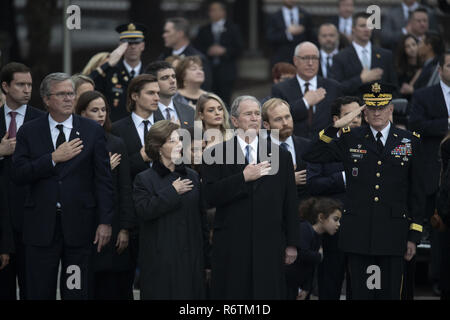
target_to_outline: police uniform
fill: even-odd
[[[127,91],[128,85],[133,77],[129,72],[125,66],[123,57],[115,66],[110,66],[108,62],[105,63],[99,67],[90,74],[90,77],[94,80],[96,89],[104,94],[110,107],[110,116],[112,123],[129,115],[129,113],[126,109]],[[145,26],[141,24],[130,23],[118,26],[116,30],[120,35],[120,41],[123,42],[135,43],[144,41],[144,34],[146,30]],[[143,64],[136,73],[134,77],[143,73]]]
[[[339,129],[333,126],[321,131],[318,138],[304,157],[306,161],[323,163],[335,161],[341,161],[344,165],[346,176],[346,196],[348,205],[342,217],[339,242],[339,246],[348,255],[353,299],[400,299],[403,276],[403,258],[407,248],[407,241],[419,242],[422,230],[421,222],[424,209],[424,196],[422,159],[423,155],[419,135],[396,128],[390,122],[384,147],[380,149],[371,127],[365,126],[353,129],[343,127],[341,137],[333,140]],[[368,108],[382,108],[388,105],[392,97],[389,87],[376,83],[369,85],[363,97]]]

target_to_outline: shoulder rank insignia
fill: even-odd
[[[418,138],[420,138],[420,134],[415,132],[413,132],[413,135],[417,137]]]
[[[342,132],[345,133],[346,133],[350,132],[351,128],[348,126],[343,128],[342,127]]]

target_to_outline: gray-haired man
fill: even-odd
[[[41,96],[48,110],[48,115],[24,124],[18,132],[15,152],[13,156],[13,178],[20,184],[30,184],[30,195],[24,200],[25,204],[23,234],[26,249],[27,271],[27,299],[55,299],[58,269],[60,261],[62,265],[60,286],[62,299],[89,299],[90,289],[92,242],[99,251],[110,239],[113,196],[110,167],[103,128],[93,121],[72,114],[73,104],[75,94],[72,80],[69,75],[61,73],[53,73],[44,78],[40,88]]]
[[[211,154],[217,157],[213,163],[204,165],[203,182],[205,186],[207,200],[211,206],[216,207],[211,264],[212,268],[212,299],[281,299],[286,297],[286,291],[283,265],[294,263],[297,256],[298,227],[297,214],[297,200],[293,164],[289,152],[280,149],[276,152],[273,145],[268,145],[267,141],[258,136],[261,125],[261,107],[257,99],[251,96],[240,96],[234,101],[231,108],[232,121],[237,130],[234,138],[213,147]],[[261,149],[269,148],[268,153],[272,153],[272,163],[278,161],[278,171],[274,174],[268,174],[271,166],[267,161],[260,162],[264,157]]]

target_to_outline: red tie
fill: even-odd
[[[8,131],[8,137],[9,139],[17,137],[16,136],[17,129],[16,118],[17,112],[11,111],[10,110],[9,114],[11,118],[11,119]]]

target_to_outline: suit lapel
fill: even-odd
[[[444,98],[442,87],[440,83],[439,84],[435,86],[435,94],[432,96],[436,97],[438,103],[436,104],[439,109],[439,114],[443,116],[444,118],[448,116],[448,110],[446,105],[445,96]]]
[[[371,65],[371,69],[378,68],[382,68],[381,52],[380,52],[379,48],[375,47],[372,45]]]
[[[6,125],[5,112],[4,105],[0,107],[0,140],[5,135],[6,131]]]
[[[376,145],[376,141],[371,130],[369,125],[367,125],[366,128],[366,130],[364,130],[364,141],[366,141],[366,146],[371,149],[374,153],[378,154],[378,150]]]
[[[162,120],[166,120],[165,119],[161,112],[159,108],[154,112],[153,111],[154,123],[155,123]]]
[[[130,115],[129,117],[128,115],[127,127],[128,125],[128,131],[130,135],[130,139],[135,142],[137,146],[142,147],[142,144],[136,127]],[[154,121],[156,122],[155,118]]]
[[[350,56],[351,56],[349,60],[347,61],[351,61],[357,68],[358,72],[361,72],[363,68],[361,62],[355,49],[353,45],[354,44],[350,44]],[[372,51],[373,53],[373,50]]]

